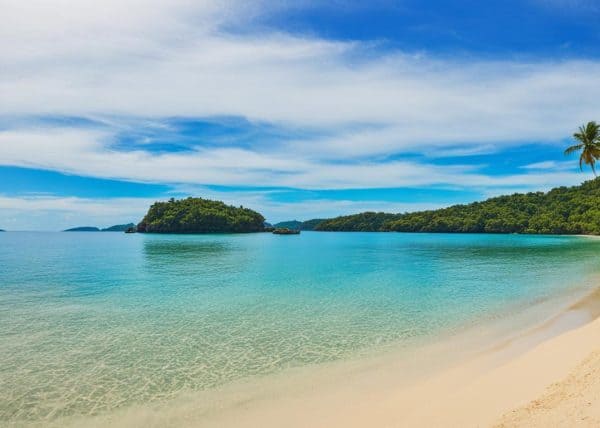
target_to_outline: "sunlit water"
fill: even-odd
[[[283,369],[343,359],[393,346],[411,346],[413,342],[452,333],[469,325],[526,308],[533,303],[581,287],[592,287],[591,277],[600,267],[600,240],[571,237],[496,235],[454,235],[375,233],[303,233],[298,236],[277,236],[269,234],[181,236],[129,235],[118,233],[0,233],[0,421],[22,423],[49,421],[65,416],[96,415],[138,404],[168,400],[185,391],[206,390],[241,379],[273,373]]]

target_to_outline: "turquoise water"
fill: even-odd
[[[482,320],[501,317],[547,298],[580,287],[590,286],[600,264],[600,240],[571,237],[499,235],[455,235],[372,233],[303,233],[298,236],[275,236],[270,234],[179,236],[129,235],[118,233],[0,233],[0,422],[40,422],[72,415],[96,415],[137,404],[167,400],[185,391],[207,390],[239,379],[276,372],[286,368],[337,360],[455,332]]]

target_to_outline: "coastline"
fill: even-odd
[[[581,371],[594,369],[600,371],[593,363],[600,363],[597,351],[600,335],[600,289],[596,289],[541,324],[521,332],[496,346],[403,386],[386,384],[383,373],[371,378],[358,376],[339,388],[316,393],[314,397],[285,398],[262,409],[249,407],[233,417],[215,418],[215,426],[234,426],[242,419],[245,426],[261,426],[274,427],[284,423],[288,426],[358,427],[371,426],[451,427],[520,426],[549,426],[543,416],[539,425],[533,425],[529,419],[531,402],[542,396],[542,404],[552,401],[552,391],[547,394],[547,388],[552,385],[560,391],[566,388],[565,382],[573,389],[573,381],[563,380],[568,376],[581,378]],[[599,419],[587,421],[597,426]],[[394,366],[387,366],[387,377]],[[565,416],[558,412],[554,419]]]
[[[135,407],[85,420],[56,421],[61,425],[86,426],[150,426],[289,427],[438,426],[443,427],[498,426],[505,427],[514,426],[511,415],[523,416],[523,411],[517,411],[544,394],[548,385],[562,380],[596,349],[595,344],[600,337],[600,288],[584,296],[572,296],[572,301],[537,324],[524,326],[492,343],[473,339],[472,331],[444,342],[428,345],[412,353],[392,353],[374,358],[291,370],[269,377],[268,382],[251,382],[229,385],[221,389],[218,400],[212,392],[192,392],[169,403]],[[485,327],[478,334],[488,337],[497,335],[502,329]]]

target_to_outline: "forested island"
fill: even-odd
[[[190,197],[185,199],[177,200],[172,198],[167,202],[157,202],[152,205],[144,218],[137,226],[137,232],[144,233],[239,233],[260,232],[264,231],[264,217],[259,213],[248,208],[231,206],[219,201]]]
[[[557,234],[600,234],[600,178],[585,182],[579,186],[555,188],[548,192],[536,192],[496,197],[464,205],[457,205],[442,209],[400,214],[393,214],[369,212],[353,215],[339,217],[323,221],[316,226],[315,230],[324,231],[387,231],[412,232],[492,233]]]

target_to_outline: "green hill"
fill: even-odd
[[[128,229],[136,226],[133,222],[128,224],[124,224],[116,225],[100,230],[103,232],[123,232]]]
[[[321,222],[315,229],[322,231],[380,231],[425,232],[482,233],[570,234],[600,234],[600,178],[585,182],[581,186],[555,188],[548,192],[537,192],[496,197],[464,205],[457,205],[442,209],[400,214],[392,214],[368,212],[355,215],[338,217]]]
[[[287,228],[293,230],[300,230],[307,231],[314,230],[316,226],[325,219],[312,219],[303,222],[295,220],[281,222],[274,225],[275,228]]]
[[[278,228],[287,228],[293,230],[299,230],[301,225],[302,225],[302,222],[295,220],[291,220],[293,221],[285,221],[274,224],[273,227]]]
[[[389,228],[385,227],[388,223],[397,219],[401,215],[379,212],[366,212],[358,214],[339,217],[322,221],[316,226],[315,230],[320,231],[389,231]]]
[[[222,202],[190,197],[186,199],[178,200],[172,199],[167,202],[157,202],[152,205],[144,218],[137,226],[137,231],[143,233],[235,233],[260,232],[264,230],[264,217],[260,214],[247,208],[230,206]]]
[[[302,222],[302,224],[300,230],[304,230],[308,231],[315,230],[318,224],[319,224],[325,220],[323,219],[313,219]]]
[[[88,226],[84,226],[82,227],[76,227],[64,230],[64,232],[99,232],[100,230],[99,228],[95,227]]]
[[[70,228],[63,231],[65,232],[119,232],[123,232],[131,227],[135,227],[135,223],[130,223],[128,224],[114,225],[110,227],[102,229],[96,227],[88,226]]]

